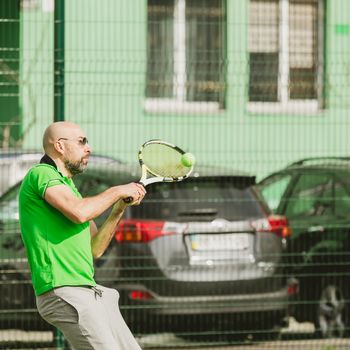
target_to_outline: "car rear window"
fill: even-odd
[[[147,194],[140,206],[131,208],[131,217],[150,219],[170,220],[179,221],[208,221],[218,218],[223,218],[229,220],[243,220],[249,218],[259,217],[263,214],[262,209],[252,191],[252,188],[244,185],[240,179],[231,178],[209,179],[198,179],[192,178],[182,182],[176,183],[157,183],[147,187]]]

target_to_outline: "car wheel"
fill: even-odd
[[[317,306],[315,323],[316,329],[316,333],[319,337],[326,338],[333,338],[335,337],[340,338],[345,335],[346,327],[345,310],[346,302],[342,286],[330,282],[323,285],[318,301],[316,305]]]

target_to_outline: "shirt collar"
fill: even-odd
[[[72,179],[67,177],[68,176],[64,176],[58,168],[56,163],[55,162],[51,157],[46,154],[44,154],[40,161],[40,164],[47,164],[54,167],[62,177],[67,179],[72,182]]]
[[[40,163],[43,164],[47,164],[52,166],[56,169],[58,170],[57,166],[53,159],[46,154],[41,158]]]

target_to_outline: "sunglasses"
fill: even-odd
[[[63,140],[71,141],[76,142],[81,146],[86,146],[84,145],[88,144],[88,139],[85,137],[83,137],[77,140],[70,139],[66,138],[59,138],[58,141]]]

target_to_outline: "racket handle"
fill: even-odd
[[[126,203],[131,203],[133,201],[133,197],[126,197],[128,198],[124,198],[123,201]],[[140,181],[137,183],[140,184],[145,187],[145,185]]]

